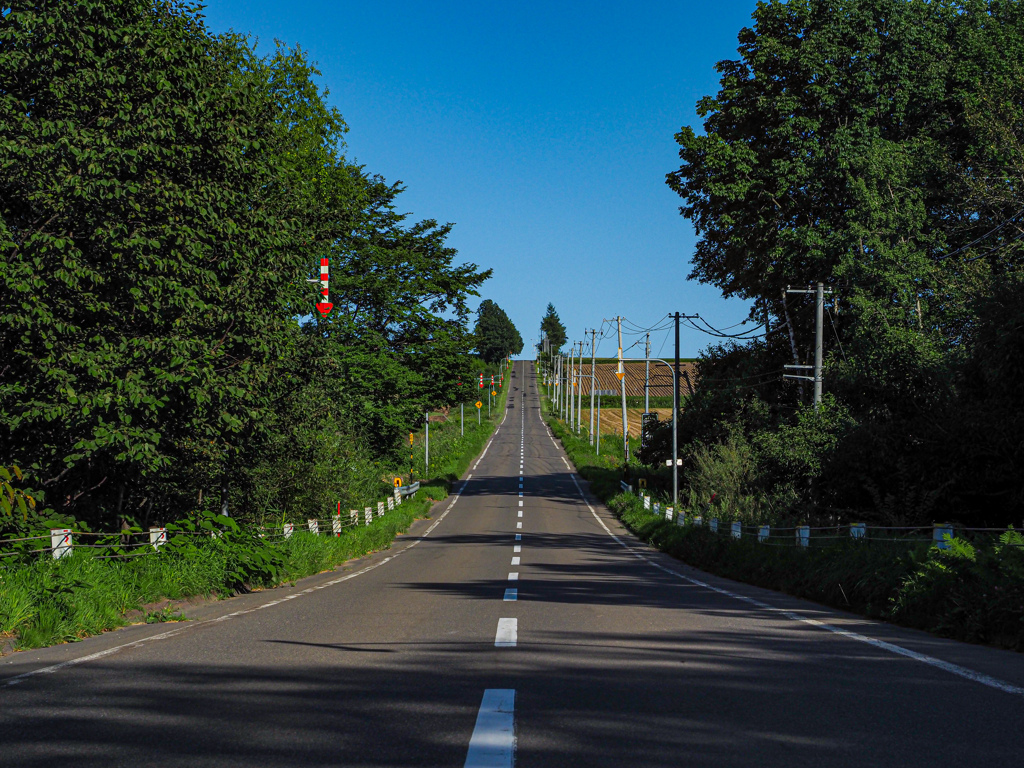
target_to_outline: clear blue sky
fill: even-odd
[[[695,238],[691,225],[677,213],[680,200],[663,181],[679,164],[674,135],[683,124],[698,126],[694,105],[701,96],[718,92],[715,62],[736,57],[738,31],[751,23],[755,0],[715,2],[472,2],[364,0],[211,0],[204,12],[212,32],[233,30],[257,37],[267,52],[275,39],[302,46],[319,65],[331,100],[349,123],[346,156],[391,180],[401,180],[408,188],[399,200],[402,211],[456,224],[450,240],[462,259],[495,270],[481,292],[506,310],[526,340],[525,358],[548,301],[555,305],[572,341],[619,313],[638,326],[650,326],[670,311],[697,312],[721,328],[747,316],[744,303],[722,300],[716,289],[686,281]],[[683,356],[692,356],[711,339],[686,330],[681,337]],[[599,346],[600,354],[615,355],[614,338]],[[652,341],[656,353],[667,335],[659,332]],[[671,354],[670,338],[660,352]]]

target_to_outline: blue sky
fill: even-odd
[[[716,2],[460,2],[211,0],[203,13],[212,32],[233,30],[257,37],[267,52],[275,39],[304,47],[323,72],[322,82],[349,125],[346,156],[389,179],[406,183],[399,207],[416,217],[456,223],[450,240],[462,259],[495,270],[481,292],[506,310],[529,346],[548,302],[555,305],[572,341],[620,313],[635,326],[652,326],[671,311],[698,312],[719,328],[741,321],[748,311],[742,302],[722,300],[716,289],[686,280],[696,235],[678,212],[680,200],[664,183],[665,174],[679,166],[674,134],[684,124],[697,126],[696,100],[717,91],[716,61],[737,57],[737,32],[750,24],[755,0]],[[711,339],[694,331],[681,333],[683,356],[692,356]],[[654,352],[671,353],[672,342],[663,330],[652,337]],[[615,355],[614,338],[599,346],[600,354]]]

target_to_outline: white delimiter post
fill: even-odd
[[[51,529],[51,543],[52,555],[54,559],[59,559],[65,556],[71,555],[73,544],[71,529]]]

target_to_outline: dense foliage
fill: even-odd
[[[195,7],[175,0],[6,0],[0,7],[0,465],[19,465],[42,510],[0,521],[8,529],[71,520],[109,530],[120,524],[170,522],[196,509],[227,509],[251,518],[305,514],[373,496],[398,450],[399,438],[429,410],[459,402],[460,384],[473,368],[467,303],[490,273],[457,261],[446,241],[452,225],[410,221],[396,208],[401,189],[351,162],[343,155],[345,123],[315,82],[318,73],[300,49],[283,48],[263,57],[242,37],[208,33]],[[330,257],[333,311],[327,318],[309,316],[317,296],[313,280],[322,256]]]
[[[699,389],[684,411],[680,437],[693,504],[728,496],[743,516],[915,523],[939,518],[985,526],[1019,522],[1024,504],[1024,413],[1019,406],[1024,356],[1021,265],[1024,228],[1024,127],[1024,6],[1010,0],[841,0],[829,3],[795,0],[758,4],[752,27],[739,33],[739,60],[720,62],[721,91],[699,102],[704,133],[685,126],[677,135],[683,165],[667,177],[700,235],[690,277],[752,302],[752,318],[764,324],[759,339],[711,347],[699,362]],[[780,378],[785,364],[811,363],[814,334],[813,297],[785,291],[821,280],[827,287],[825,401],[818,414],[808,412],[809,387]],[[648,459],[657,460],[668,452],[666,438]]]
[[[543,346],[546,339],[548,346],[547,354],[555,354],[559,352],[567,340],[566,329],[561,321],[553,304],[549,303],[544,316],[541,321],[540,329],[542,339],[538,346],[538,350],[543,351]]]
[[[523,348],[523,341],[521,335],[505,312],[496,303],[489,299],[485,299],[478,308],[476,325],[474,331],[476,349],[481,358],[488,363],[494,364],[512,355],[519,354]]]

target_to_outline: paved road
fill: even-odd
[[[198,608],[189,624],[135,627],[75,644],[0,659],[0,765],[5,766],[379,766],[509,765],[513,752],[516,766],[1009,766],[1023,763],[1017,731],[1024,717],[1024,659],[1016,654],[954,643],[858,619],[801,601],[703,574],[645,548],[590,498],[539,418],[536,383],[527,365],[517,364],[506,419],[456,495],[438,506],[432,520],[419,522],[390,550],[289,587]]]

